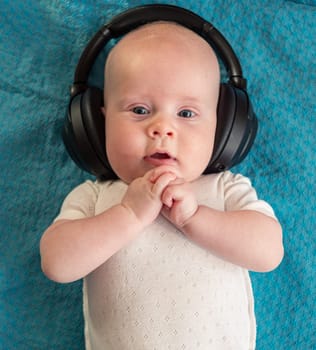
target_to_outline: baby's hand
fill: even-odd
[[[162,194],[162,201],[164,205],[162,213],[165,217],[177,227],[181,229],[186,223],[196,212],[198,208],[198,204],[194,193],[191,187],[190,183],[184,182],[180,178],[169,184]]]
[[[143,177],[135,179],[129,186],[121,204],[132,212],[143,225],[146,226],[153,222],[160,213],[162,206],[161,196],[166,187],[173,181],[176,179],[176,175],[170,167],[160,167],[149,171]]]

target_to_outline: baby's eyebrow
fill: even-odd
[[[147,96],[139,94],[135,95],[136,94],[130,94],[128,95],[124,95],[119,98],[117,102],[120,106],[124,105],[133,104],[141,104],[145,103],[149,101],[149,99]]]
[[[188,95],[186,95],[179,98],[179,101],[183,101],[184,103],[193,104],[201,104],[201,98],[198,96]]]
[[[135,106],[139,104],[139,105],[147,107],[147,108],[157,106],[155,105],[164,102],[158,99],[158,100],[149,94],[145,93],[137,93],[130,92],[120,95],[116,100],[115,104],[121,108],[125,108],[131,105]],[[166,97],[167,100],[171,100],[180,108],[200,108],[207,107],[209,100],[205,101],[205,98],[192,94],[176,95],[175,93],[173,97],[172,92],[169,97]]]

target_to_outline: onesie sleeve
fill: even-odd
[[[89,180],[75,188],[68,194],[63,203],[59,215],[55,218],[54,222],[65,219],[69,220],[73,220],[82,218],[91,217],[95,215],[95,204],[97,200],[99,192],[99,188],[97,184]]]
[[[266,215],[276,219],[275,213],[270,205],[266,202],[264,200],[258,199],[257,193],[252,185],[250,180],[246,177],[242,175],[238,174],[234,174],[228,171],[223,174],[224,188],[225,206],[225,210],[229,211],[238,210],[252,210],[260,212]]]

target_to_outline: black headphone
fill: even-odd
[[[103,179],[116,179],[117,175],[113,171],[107,158],[105,147],[104,118],[100,110],[103,105],[103,91],[98,88],[88,86],[87,80],[94,61],[100,52],[111,39],[119,38],[134,29],[144,24],[156,21],[168,21],[175,22],[192,30],[206,40],[214,49],[224,64],[228,73],[229,79],[227,83],[221,83],[217,111],[217,126],[212,157],[204,173],[213,173],[226,170],[241,162],[248,153],[254,141],[257,131],[257,119],[253,111],[246,89],[246,81],[243,77],[239,61],[230,45],[220,32],[210,23],[192,12],[176,6],[154,4],[137,7],[126,11],[115,17],[101,28],[90,41],[81,56],[77,65],[71,90],[71,97],[68,108],[68,112],[63,129],[63,140],[67,150],[71,157],[79,167]]]

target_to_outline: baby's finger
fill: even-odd
[[[160,196],[165,188],[169,185],[169,183],[175,180],[176,179],[176,175],[174,173],[166,172],[157,178],[153,185],[152,190],[153,193]]]
[[[164,205],[165,206],[169,208],[171,208],[173,204],[174,200],[172,196],[168,194],[167,196],[164,191],[161,198],[161,200]]]
[[[181,200],[185,197],[186,193],[185,189],[180,184],[180,186],[176,184],[174,186],[173,182],[172,185],[167,187],[164,191],[162,195],[162,203],[169,207],[172,205],[173,201],[176,201]]]
[[[160,166],[153,169],[149,172],[149,181],[153,183],[155,183],[160,176],[165,173],[172,173],[176,175],[178,175],[173,167],[169,166]]]

